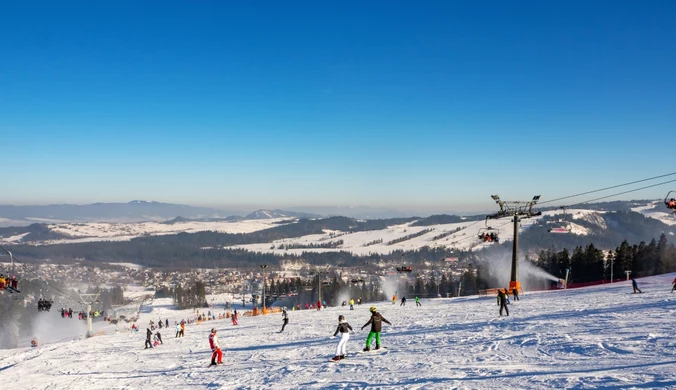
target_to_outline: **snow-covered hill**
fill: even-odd
[[[235,247],[252,251],[280,254],[298,254],[308,251],[315,252],[348,251],[358,255],[387,254],[397,250],[414,250],[424,246],[454,248],[462,250],[483,248],[495,244],[482,242],[478,237],[480,233],[489,232],[498,233],[501,241],[512,241],[513,231],[510,217],[486,222],[482,221],[469,222],[457,217],[452,223],[418,227],[416,221],[391,226],[378,230],[355,231],[325,230],[323,234],[315,234]],[[260,210],[244,219],[194,220],[179,218],[164,223],[154,222],[130,223],[61,223],[45,225],[32,225],[25,228],[5,229],[5,234],[0,230],[0,244],[19,244],[26,243],[36,245],[104,241],[125,241],[144,236],[163,235],[209,231],[228,233],[250,233],[278,226],[297,223],[298,219],[279,210]],[[567,210],[565,219],[561,209],[544,211],[542,216],[521,220],[521,231],[536,225],[548,224],[550,228],[565,227],[574,235],[602,234],[609,229],[604,218],[604,211],[580,208]],[[666,213],[659,203],[651,203],[635,207],[632,210],[671,226],[676,226],[676,218]],[[657,235],[663,230],[659,229],[653,234]],[[624,228],[631,229],[631,225]]]
[[[281,221],[288,221],[288,217],[262,220],[222,221],[207,222],[199,221],[180,221],[169,224],[158,222],[126,223],[68,223],[47,225],[52,232],[65,236],[64,238],[40,241],[34,244],[54,244],[103,241],[126,241],[139,237],[153,235],[165,235],[181,233],[191,233],[203,231],[214,231],[224,233],[249,233],[278,226]],[[22,243],[26,234],[0,238],[0,243]]]
[[[26,348],[0,351],[0,373],[5,387],[19,389],[101,389],[274,388],[282,389],[347,388],[401,388],[434,389],[462,388],[474,389],[629,388],[654,389],[676,387],[676,341],[673,337],[673,319],[676,312],[676,295],[669,292],[674,274],[637,279],[643,294],[631,294],[630,281],[581,289],[523,293],[520,301],[510,304],[510,317],[499,317],[494,296],[422,300],[422,307],[379,302],[374,305],[393,325],[383,324],[382,341],[386,349],[382,352],[360,353],[369,331],[359,329],[369,319],[368,304],[356,307],[354,311],[339,307],[319,311],[289,311],[290,323],[280,335],[281,315],[242,317],[238,326],[233,326],[228,319],[188,325],[185,338],[174,338],[173,329],[162,332],[165,344],[153,349],[143,350],[146,325],[150,319],[169,318],[170,322],[195,316],[192,310],[174,311],[168,301],[158,299],[140,315],[141,332],[131,333],[125,324],[117,329],[109,325],[95,330],[107,334],[88,339],[44,344],[36,349]],[[347,359],[338,363],[329,362],[338,340],[332,337],[339,314],[344,314],[355,330],[349,342]],[[225,366],[208,368],[210,353],[207,337],[212,327],[217,329],[224,355]],[[54,313],[44,313],[55,319],[43,322],[43,327],[64,320]]]

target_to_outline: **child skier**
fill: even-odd
[[[346,345],[349,338],[349,332],[353,330],[351,326],[345,320],[344,315],[339,315],[339,323],[337,328],[333,336],[334,337],[340,333],[341,337],[336,350],[336,355],[331,360],[336,361],[346,358]]]
[[[370,307],[371,317],[367,323],[361,328],[363,330],[366,326],[371,325],[371,330],[367,338],[366,342],[366,346],[363,351],[365,352],[370,351],[371,342],[375,335],[376,341],[376,350],[380,349],[381,344],[380,331],[381,333],[382,322],[392,325],[389,321],[384,318],[379,312],[378,314],[376,307]]]
[[[507,306],[508,297],[507,290],[505,289],[499,289],[498,292],[497,299],[497,303],[500,307],[499,314],[502,317],[503,307],[505,311],[507,316],[509,316],[509,312]]]
[[[211,362],[211,366],[223,364],[222,361],[222,352],[220,348],[216,334],[217,330],[213,327],[209,336],[209,341],[212,352]]]

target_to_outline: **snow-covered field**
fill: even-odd
[[[353,311],[338,307],[320,311],[292,311],[286,331],[280,335],[281,315],[242,317],[238,326],[233,326],[228,319],[187,326],[185,338],[175,339],[172,330],[163,332],[164,346],[143,350],[145,326],[151,318],[168,317],[170,322],[193,315],[192,311],[174,311],[166,300],[157,299],[141,315],[141,333],[129,333],[124,325],[118,332],[81,340],[43,345],[37,349],[0,350],[0,375],[4,387],[19,389],[111,389],[260,388],[295,389],[332,388],[409,388],[430,389],[467,388],[490,389],[615,388],[676,388],[676,340],[673,335],[676,295],[669,292],[675,274],[638,279],[643,294],[631,294],[630,282],[571,290],[524,293],[519,302],[511,302],[509,317],[498,317],[495,296],[426,300],[418,308],[410,301],[403,307],[386,302],[376,303],[377,308],[393,325],[384,325],[383,336],[384,352],[358,353],[369,331],[359,329],[369,319],[368,304],[359,306]],[[348,359],[338,363],[328,362],[334,354],[337,339],[331,339],[339,314],[344,314],[356,331],[348,345]],[[207,338],[211,327],[216,327],[224,353],[225,366],[208,368],[210,353]]]
[[[280,221],[289,220],[289,218],[277,218],[273,219],[253,220],[245,220],[233,222],[222,221],[214,222],[188,221],[169,224],[154,222],[126,223],[61,223],[48,226],[53,231],[68,236],[70,238],[40,242],[42,244],[53,244],[100,241],[127,241],[139,237],[150,235],[162,235],[175,234],[183,232],[192,233],[203,231],[214,231],[222,233],[249,233],[278,226]],[[19,241],[26,235],[18,235],[1,239],[0,242],[10,243]]]

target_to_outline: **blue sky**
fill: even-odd
[[[527,198],[541,193],[545,199],[674,171],[676,108],[676,2],[668,1],[483,2],[474,4],[448,1],[290,2],[50,2],[5,2],[0,7],[0,137],[3,183],[0,204],[84,203],[143,199],[212,206],[241,205],[276,207],[328,205],[366,205],[455,210],[491,207],[490,193],[499,193],[505,198]],[[630,196],[658,198],[669,188],[659,188]]]

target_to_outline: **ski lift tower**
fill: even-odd
[[[513,217],[513,225],[514,233],[512,257],[511,275],[509,287],[510,291],[516,288],[519,291],[521,291],[520,283],[518,279],[518,241],[519,223],[522,218],[528,218],[541,215],[541,212],[534,211],[533,208],[540,199],[540,195],[535,195],[531,201],[504,201],[500,199],[498,195],[491,195],[492,199],[499,205],[500,209],[497,213],[487,216],[486,219],[494,219],[506,217]]]
[[[99,297],[100,293],[90,294],[80,294],[78,290],[80,298],[81,304],[86,305],[87,311],[87,324],[88,328],[87,337],[93,337],[93,331],[91,311],[91,304],[99,302]]]

